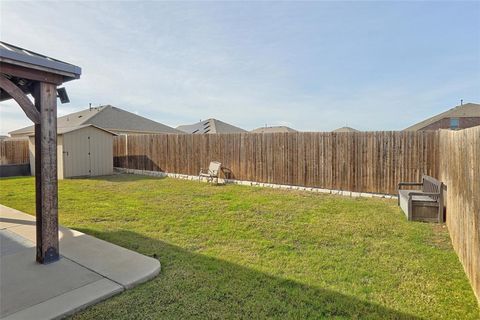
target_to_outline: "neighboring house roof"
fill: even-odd
[[[37,67],[44,69],[48,69],[46,71],[54,70],[58,73],[62,74],[73,79],[79,77],[81,73],[81,68],[77,66],[40,54],[34,52],[29,50],[12,45],[2,41],[0,41],[0,60],[8,63],[25,66],[25,65]]]
[[[291,128],[286,126],[270,126],[268,127],[263,127],[257,128],[251,131],[253,133],[274,133],[293,132],[297,132],[297,130]]]
[[[117,134],[115,133],[100,127],[93,125],[89,124],[85,124],[85,125],[76,126],[72,127],[66,127],[58,128],[57,133],[59,135],[75,131],[88,127],[92,127],[106,132],[108,133],[116,136]],[[34,133],[30,133],[29,136],[33,136],[35,135]]]
[[[76,127],[87,124],[93,125],[97,127],[111,131],[124,132],[166,133],[183,133],[170,127],[146,118],[142,117],[119,108],[108,105],[99,107],[91,108],[63,116],[57,119],[57,127],[60,132],[60,128],[67,128]],[[28,135],[34,132],[34,126],[31,126],[9,132],[10,135]]]
[[[403,131],[414,131],[419,130],[427,126],[445,118],[451,118],[474,117],[480,117],[480,104],[470,103],[465,103],[467,104],[460,105],[453,108],[444,112],[422,121],[407,128]]]
[[[332,131],[333,132],[358,132],[360,131],[353,128],[347,126],[343,126],[345,127],[338,128]]]
[[[191,134],[209,134],[230,133],[235,133],[248,132],[245,130],[240,128],[224,122],[216,119],[211,118],[194,124],[188,125],[182,125],[177,127],[176,129]]]

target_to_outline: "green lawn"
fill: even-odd
[[[155,279],[77,314],[73,319],[198,319],[253,318],[302,319],[306,318],[373,319],[480,319],[480,313],[471,288],[450,242],[445,226],[407,222],[394,200],[355,198],[242,186],[213,186],[197,182],[169,179],[158,179],[128,175],[119,175],[103,178],[59,181],[59,208],[61,224],[159,259],[163,270]],[[27,177],[0,179],[0,203],[34,214],[34,179]]]

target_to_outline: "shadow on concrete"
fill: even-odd
[[[0,226],[2,226],[6,229],[17,226],[30,226],[36,227],[36,220],[21,219],[5,217],[0,217]],[[78,236],[78,233],[75,232],[68,228],[62,227],[64,226],[59,226],[59,238],[60,240],[72,238]],[[35,237],[36,233],[35,228],[32,228],[30,232],[26,230],[23,235],[26,239],[35,243],[36,241]]]
[[[22,219],[18,219],[10,218],[0,217],[0,222],[7,223],[14,225],[36,225],[36,221],[26,220]]]
[[[364,301],[354,297],[330,290],[308,285],[268,274],[249,268],[215,258],[192,252],[176,246],[129,231],[106,232],[87,229],[78,229],[80,231],[149,256],[160,259],[163,269],[157,278],[104,303],[90,311],[86,309],[86,317],[95,316],[99,317],[118,318],[127,314],[129,318],[146,318],[150,319],[163,318],[247,318],[310,319],[327,318],[360,319],[422,319],[419,317],[394,310],[374,302]]]

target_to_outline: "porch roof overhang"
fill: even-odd
[[[29,50],[0,41],[0,73],[7,79],[19,88],[25,94],[31,94],[33,91],[33,83],[38,82],[45,82],[54,84],[58,86],[65,82],[80,78],[82,68]],[[11,99],[13,97],[3,89],[0,93],[0,101]]]

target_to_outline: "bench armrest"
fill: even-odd
[[[421,182],[400,182],[398,185],[398,189],[400,190],[402,186],[421,186],[424,184]]]
[[[411,192],[408,194],[410,198],[413,196],[417,195],[422,196],[440,196],[440,193],[423,192]]]
[[[397,185],[401,186],[405,186],[404,185],[406,186],[415,185],[423,185],[423,183],[421,182],[401,182]]]

